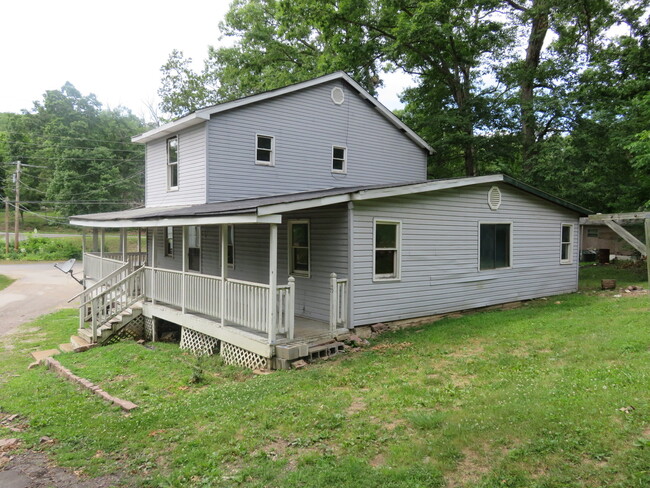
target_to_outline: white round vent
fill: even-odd
[[[502,199],[501,198],[501,193],[500,189],[496,186],[492,186],[488,192],[488,204],[491,210],[496,210],[500,207]]]
[[[331,94],[331,98],[334,103],[338,105],[341,105],[344,101],[345,96],[344,93],[343,89],[337,86],[332,89]]]

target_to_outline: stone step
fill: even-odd
[[[77,337],[82,340],[89,344],[92,342],[92,331],[89,329],[78,329],[77,333],[78,335],[79,336],[74,336],[72,337]],[[71,337],[71,341],[74,345],[74,343]]]
[[[71,352],[73,352],[75,348],[71,343],[63,343],[58,346],[61,351],[62,352],[66,353]]]
[[[79,329],[78,332],[79,335],[74,335],[70,337],[70,342],[73,347],[73,352],[82,352],[94,346],[91,344],[92,332],[88,330],[84,329]]]

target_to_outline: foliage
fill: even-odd
[[[40,261],[67,260],[73,258],[77,259],[81,257],[82,251],[81,247],[76,241],[62,238],[51,238],[39,237],[36,235],[30,235],[25,241],[21,241],[17,252],[11,245],[8,255],[5,252],[4,240],[0,244],[0,260]]]
[[[4,289],[5,288],[11,284],[14,280],[4,275],[0,275],[0,290]]]
[[[124,473],[125,481],[137,486],[324,486],[363,487],[464,486],[468,488],[494,486],[581,487],[596,486],[639,487],[648,485],[647,450],[650,399],[646,387],[650,369],[643,318],[647,311],[647,296],[614,298],[612,293],[592,292],[532,301],[516,310],[475,313],[385,335],[372,340],[371,347],[297,370],[257,376],[248,371],[223,365],[217,356],[203,360],[204,383],[187,385],[197,360],[173,344],[155,343],[152,350],[131,342],[56,357],[68,368],[116,396],[136,402],[139,408],[127,414],[41,368],[27,370],[28,352],[62,343],[77,329],[77,311],[61,311],[25,326],[20,334],[0,339],[0,412],[20,415],[28,429],[6,434],[23,440],[25,447],[43,448],[38,439],[45,434],[57,441],[49,453],[60,464],[90,476],[110,472]],[[638,283],[636,277],[621,275],[620,284]]]

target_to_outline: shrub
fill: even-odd
[[[57,238],[50,238],[40,237],[32,235],[28,237],[26,241],[21,242],[18,252],[10,247],[9,253],[5,253],[4,245],[4,241],[0,242],[0,259],[9,260],[42,261],[59,260],[67,260],[73,258],[80,258],[82,253],[80,245],[67,239]]]

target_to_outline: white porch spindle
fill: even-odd
[[[269,262],[269,276],[268,319],[269,323],[268,331],[269,343],[274,344],[276,339],[277,329],[277,308],[276,310],[277,299],[277,224],[270,224]]]
[[[289,294],[288,299],[288,309],[287,316],[285,319],[287,322],[287,333],[288,339],[292,340],[294,337],[294,322],[295,312],[294,308],[295,304],[295,279],[292,275],[288,279]]]
[[[337,281],[337,277],[336,273],[331,273],[330,276],[330,325],[330,332],[334,332],[337,327],[338,304]]]

